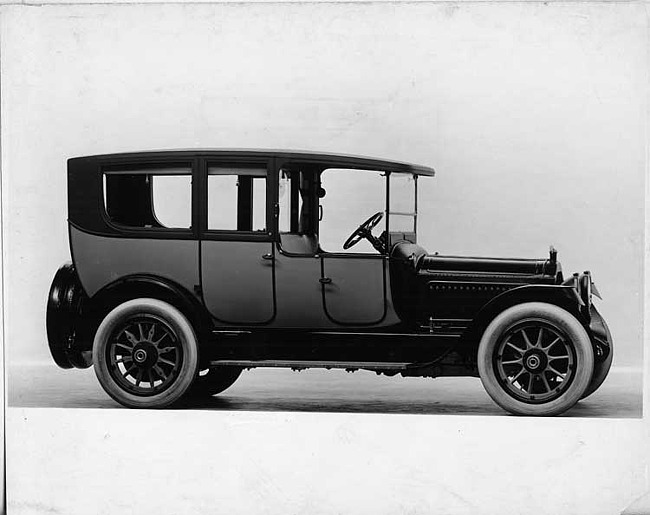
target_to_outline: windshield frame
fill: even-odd
[[[412,232],[416,240],[417,238],[418,201],[418,174],[411,172],[388,172],[387,170],[386,175],[387,184],[386,191],[386,204],[385,208],[386,220],[386,231],[389,236],[391,233],[391,224],[392,216],[406,217],[410,215],[413,219],[412,231],[396,231],[397,233]],[[391,188],[392,184],[391,177],[394,175],[403,178],[410,176],[414,183],[413,190],[413,196],[412,200],[413,204],[413,211],[391,211],[391,195],[395,196]]]

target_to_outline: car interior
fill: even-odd
[[[317,185],[318,177],[317,170],[306,167],[288,167],[280,170],[279,194],[280,214],[280,247],[282,251],[291,254],[312,255],[321,251],[318,240],[318,209],[316,208],[320,191]]]

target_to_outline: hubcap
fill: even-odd
[[[527,371],[534,374],[539,374],[547,368],[548,364],[548,358],[545,353],[541,350],[536,349],[532,349],[524,353],[523,357],[522,362]]]
[[[518,400],[531,404],[545,403],[560,397],[568,387],[574,377],[575,355],[571,342],[566,334],[558,328],[543,320],[527,320],[516,325],[507,330],[497,345],[493,361],[494,369],[498,379],[507,393]]]
[[[527,368],[534,371],[538,366],[539,368],[540,361],[538,357],[536,356],[529,356],[526,361]]]
[[[146,360],[147,356],[146,351],[139,349],[133,353],[134,359],[137,363],[141,364]]]
[[[129,318],[112,333],[107,350],[107,359],[110,374],[123,389],[137,395],[147,396],[157,394],[164,390],[171,385],[179,374],[183,359],[182,350],[175,332],[164,320],[154,315],[147,314]]]

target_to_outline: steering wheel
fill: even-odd
[[[352,247],[358,243],[364,238],[368,240],[372,244],[374,248],[380,252],[383,252],[383,246],[379,238],[372,235],[371,230],[383,219],[383,212],[377,212],[360,225],[350,236],[343,245],[343,249],[346,250]]]

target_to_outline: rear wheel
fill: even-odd
[[[200,397],[206,397],[216,395],[224,391],[234,384],[241,374],[243,368],[226,366],[221,366],[200,371],[189,392],[189,395]]]
[[[520,415],[543,416],[557,415],[571,408],[585,393],[591,382],[594,363],[593,349],[585,329],[575,317],[565,310],[555,305],[534,302],[514,306],[499,314],[486,329],[481,340],[477,358],[480,377],[487,392],[498,405],[509,412]]]
[[[167,303],[159,300],[142,298],[126,302],[113,309],[100,324],[94,340],[93,353],[96,374],[101,385],[108,394],[119,403],[127,407],[158,408],[169,406],[180,399],[192,385],[198,370],[198,348],[196,335],[188,320],[179,310]]]

